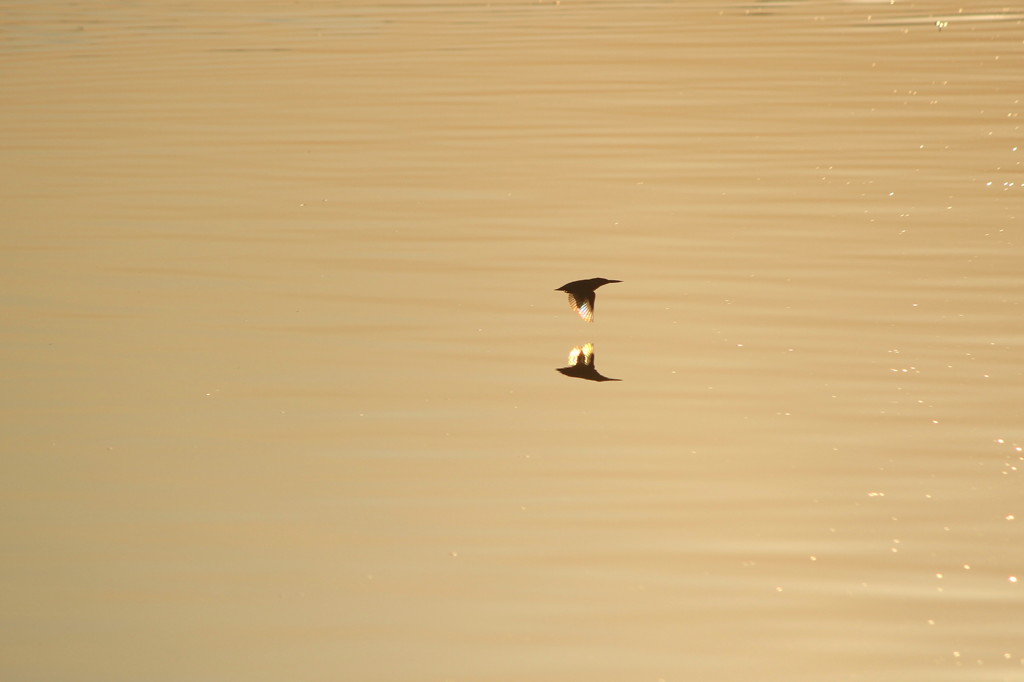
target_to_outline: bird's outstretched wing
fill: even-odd
[[[594,345],[589,342],[581,346],[573,347],[569,353],[567,366],[556,370],[566,376],[594,381],[620,381],[620,380],[602,376],[594,366]]]
[[[573,347],[569,352],[568,361],[568,366],[587,365],[593,365],[593,360],[594,348],[593,344],[588,342],[582,346]]]
[[[568,295],[569,304],[580,316],[585,322],[593,322],[593,315],[595,299],[595,295],[593,291],[582,293],[569,292]]]

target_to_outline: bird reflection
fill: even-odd
[[[580,316],[585,322],[592,322],[596,297],[595,290],[599,287],[609,283],[618,283],[622,281],[602,278],[591,278],[593,279],[573,281],[555,290],[566,292],[568,296],[569,304]]]
[[[569,352],[568,367],[557,368],[557,371],[567,376],[594,381],[621,381],[621,380],[603,376],[596,369],[594,365],[594,345],[588,342],[582,346],[573,347]]]

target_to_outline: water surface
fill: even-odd
[[[946,3],[790,2],[717,5],[599,2],[377,5],[266,2],[254,7],[184,1],[168,5],[3,3],[2,51],[4,352],[3,676],[12,679],[690,680],[1018,680],[1024,666],[1022,348],[1021,12]],[[581,322],[555,287],[595,275],[624,281],[599,290],[594,324]],[[606,384],[559,375],[570,348],[590,342]]]

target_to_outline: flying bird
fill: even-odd
[[[570,351],[568,359],[568,367],[556,368],[559,372],[567,376],[595,381],[622,381],[619,379],[615,379],[603,376],[596,369],[594,365],[594,345],[588,342],[582,346],[573,347]]]
[[[555,290],[567,293],[570,306],[587,322],[592,322],[593,318],[595,302],[595,289],[606,284],[622,282],[618,280],[612,280],[598,277],[590,279],[570,282]]]

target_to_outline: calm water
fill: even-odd
[[[1021,214],[1024,209],[1024,12],[950,3],[792,2],[725,4],[585,2],[464,4],[238,3],[185,1],[161,4],[0,2],[3,156],[0,314],[4,372],[0,674],[8,680],[629,680],[956,682],[1024,679],[1024,287]],[[581,322],[555,287],[595,275],[625,281],[599,289],[594,324]],[[570,349],[590,342],[605,384],[559,375]]]

